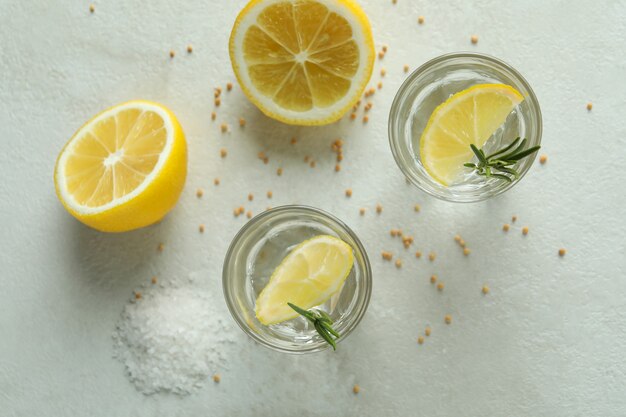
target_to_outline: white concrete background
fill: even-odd
[[[372,22],[376,43],[390,45],[385,61],[377,62],[374,83],[382,66],[388,71],[382,92],[376,92],[368,126],[347,120],[322,128],[294,128],[269,120],[248,103],[238,87],[224,95],[217,122],[210,122],[214,87],[234,80],[228,59],[227,42],[232,22],[245,1],[96,1],[96,13],[88,13],[89,2],[0,0],[0,285],[0,416],[393,416],[547,416],[619,417],[626,415],[625,149],[626,145],[626,1],[448,1],[361,1]],[[246,218],[232,218],[232,209],[242,203],[256,213],[268,206],[295,202],[318,206],[344,219],[360,235],[372,258],[375,284],[370,308],[359,328],[334,352],[301,357],[277,354],[254,344],[232,323],[233,346],[219,386],[210,382],[196,394],[183,398],[170,395],[143,396],[128,382],[121,364],[112,358],[112,330],[133,290],[155,274],[164,279],[196,273],[215,294],[221,294],[221,265],[228,243]],[[480,204],[458,205],[437,201],[406,185],[390,154],[386,132],[387,112],[407,63],[413,68],[438,54],[471,49],[499,56],[522,72],[534,88],[543,109],[545,166],[535,165],[527,177],[508,194]],[[176,209],[159,225],[120,235],[103,234],[84,227],[67,214],[55,198],[52,175],[55,158],[66,141],[82,123],[107,106],[136,97],[164,102],[177,114],[187,134],[190,158],[188,183]],[[338,136],[346,140],[344,170],[335,174],[330,142]],[[407,252],[387,233],[396,226],[415,236],[414,248]],[[381,249],[401,254],[405,266],[400,270],[380,259]],[[466,259],[451,238],[460,232],[473,252]],[[432,272],[438,274],[447,286],[441,294],[427,281]],[[412,257],[413,249],[439,254],[434,263]],[[514,213],[520,218],[507,235],[500,228]],[[421,347],[416,338],[430,324],[434,332]],[[304,155],[314,155],[318,166],[313,170],[302,162]],[[218,124],[224,120],[233,126],[231,134],[221,135]],[[255,158],[261,149],[271,157],[268,167]],[[243,131],[235,125],[241,115],[249,122]],[[198,186],[207,190],[202,200],[194,196]],[[378,201],[385,207],[381,216],[373,214]],[[443,325],[444,314],[453,315],[453,325]],[[351,200],[343,196],[347,186],[355,190]],[[469,44],[472,33],[481,37],[477,46]],[[199,223],[208,225],[204,236],[196,232]],[[225,160],[218,157],[221,146],[230,152]],[[351,393],[354,382],[363,388],[358,396]],[[565,259],[556,255],[560,246],[568,249]],[[489,284],[492,293],[484,297],[479,290]],[[158,242],[166,243],[165,253],[156,253]],[[292,135],[300,139],[296,147],[287,144]],[[420,13],[427,19],[422,27],[415,22]],[[271,202],[263,196],[269,188],[275,193]],[[251,205],[245,199],[250,191],[257,196]],[[527,238],[519,230],[525,225],[531,228]],[[214,176],[223,180],[219,188],[212,185]],[[364,217],[358,216],[359,207],[370,209]],[[178,52],[174,61],[168,58],[170,48]],[[414,203],[422,204],[422,213],[413,212]],[[222,303],[220,313],[229,320],[227,308]],[[285,169],[282,178],[275,175],[277,166]],[[591,113],[584,107],[589,100],[595,104]],[[191,42],[193,55],[184,51]]]

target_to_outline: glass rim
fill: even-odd
[[[247,323],[238,313],[235,300],[229,287],[229,281],[232,279],[229,272],[231,262],[235,250],[242,239],[251,228],[267,218],[284,212],[295,211],[302,211],[321,216],[335,223],[353,240],[355,247],[353,249],[359,252],[363,260],[364,294],[363,300],[357,305],[351,315],[355,317],[348,323],[349,327],[342,331],[341,336],[336,342],[339,343],[349,336],[361,321],[365,314],[369,305],[372,289],[372,270],[367,253],[362,243],[353,230],[341,220],[326,211],[311,206],[294,204],[278,206],[257,215],[240,228],[231,241],[225,256],[222,271],[222,286],[224,298],[231,315],[239,327],[250,337],[261,345],[278,352],[293,354],[302,354],[318,352],[328,349],[330,345],[326,342],[311,345],[301,349],[292,349],[274,344],[252,331]]]
[[[402,157],[399,143],[401,135],[396,134],[398,113],[406,100],[406,94],[408,89],[415,84],[417,79],[438,64],[457,59],[466,58],[485,62],[503,68],[511,74],[515,80],[526,90],[530,105],[530,109],[533,114],[536,140],[536,146],[541,144],[543,125],[541,110],[538,100],[531,86],[519,71],[504,61],[491,55],[477,52],[461,51],[439,55],[425,62],[412,72],[402,83],[393,99],[388,116],[388,139],[395,162],[407,179],[415,186],[427,194],[444,201],[459,203],[470,203],[479,202],[504,193],[518,183],[527,173],[534,162],[534,156],[530,163],[526,164],[520,172],[519,177],[501,187],[492,193],[484,193],[484,195],[473,198],[462,199],[457,197],[446,195],[422,184],[411,171]]]

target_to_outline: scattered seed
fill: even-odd
[[[220,129],[222,133],[224,133],[228,132],[228,125],[226,123],[222,123],[220,126]]]
[[[415,256],[415,257],[419,259],[420,257],[421,259],[422,253],[421,251],[420,251],[416,251]]]
[[[413,237],[409,236],[403,236],[402,239],[405,249],[408,249],[413,242],[414,241]]]
[[[248,201],[253,201],[254,197],[252,193],[249,193],[248,196]]]
[[[223,149],[220,149],[220,154],[222,158],[225,158],[227,155],[227,150],[225,148],[221,148]]]
[[[274,196],[273,195],[272,191],[267,191],[267,195],[266,193],[268,199],[270,199]]]
[[[369,117],[368,116],[364,116],[363,119],[363,123],[367,123],[369,121]]]
[[[377,85],[377,87],[379,90],[383,88],[383,84],[382,81],[379,81]]]
[[[364,107],[364,111],[368,111],[372,108],[373,104],[374,103],[368,102]]]
[[[401,235],[402,234],[400,230],[398,229],[391,229],[390,232],[391,237],[396,237]]]
[[[548,158],[547,159],[547,155],[544,154],[540,156],[539,160],[540,164],[544,164],[546,163]]]
[[[384,58],[385,54],[383,51],[380,51],[378,54],[378,58],[382,60]]]
[[[437,275],[431,275],[430,280],[431,284],[433,284],[437,282]]]
[[[192,53],[193,52],[193,48],[191,44],[190,43],[187,47],[187,51],[188,53]]]
[[[213,374],[213,381],[216,383],[220,383],[221,379],[221,376],[219,374],[215,374],[214,376]]]
[[[204,233],[205,229],[205,228],[204,224],[200,224],[199,227],[199,231],[200,233]]]
[[[387,45],[383,45],[382,47],[382,51],[386,53],[388,49],[388,46]]]
[[[529,231],[529,228],[525,226],[525,227],[522,228],[522,233],[523,235],[527,235]]]
[[[351,197],[352,195],[352,189],[349,188],[345,190],[345,193],[346,197]]]
[[[135,299],[137,299],[138,300],[142,298],[142,294],[140,292],[136,292],[134,293]]]
[[[407,73],[408,73],[409,69],[409,65],[407,64],[406,63],[403,67],[404,72]]]
[[[454,239],[458,244],[461,240],[461,236],[457,234],[457,235],[454,236]]]
[[[164,251],[164,247],[165,247],[163,243],[159,243],[157,247],[157,249],[159,252],[163,252]]]
[[[278,168],[276,172],[276,173],[278,176],[282,176],[283,172],[283,169],[282,168]]]
[[[221,99],[220,98],[216,98],[214,102],[215,106],[218,107],[219,107],[221,103]]]
[[[382,213],[383,208],[382,205],[378,204],[376,206],[376,213],[378,214]]]
[[[196,192],[196,196],[199,198],[201,198],[203,195],[203,190],[200,188],[198,188]]]
[[[478,42],[478,36],[476,35],[472,35],[471,38],[471,43],[473,44],[477,44]]]
[[[216,118],[216,112],[212,112],[211,115],[211,120],[215,120]]]
[[[244,118],[240,118],[239,121],[239,125],[240,127],[244,127],[246,124],[246,120]]]
[[[296,137],[292,137],[290,141],[291,146],[292,145],[295,145],[297,143],[297,139]]]
[[[360,386],[357,384],[355,384],[352,389],[354,394],[358,394],[360,391]]]
[[[432,251],[429,255],[429,259],[431,262],[435,260],[436,258],[436,254],[433,252]]]
[[[418,17],[418,24],[423,24],[425,21],[425,17],[421,15],[419,16]]]
[[[351,121],[352,120],[355,120],[357,116],[357,115],[356,113],[352,113],[350,116]]]
[[[384,68],[383,67],[380,71],[381,78],[382,76],[383,78],[386,74],[386,69]]]
[[[417,339],[418,344],[422,345],[424,342],[424,337],[420,336]]]
[[[316,164],[316,161],[312,160],[314,161],[311,161],[309,165],[310,165],[311,168],[315,168]]]
[[[246,216],[248,219],[252,218],[252,213],[251,211],[247,211]]]
[[[566,249],[562,248],[560,249],[559,249],[558,253],[560,257],[561,257],[565,256],[566,252]]]
[[[512,222],[515,223],[517,219],[517,216],[515,215],[513,215],[511,219]]]
[[[233,84],[230,82],[229,81],[226,85],[226,89],[227,91],[231,91],[233,87]]]
[[[591,111],[593,107],[593,105],[590,101],[589,103],[587,103],[586,107],[588,111]]]
[[[157,278],[158,277],[154,276],[151,278],[151,283],[154,284],[158,283],[157,282]]]
[[[466,245],[465,241],[462,239],[458,242],[461,247],[465,247]]]
[[[464,256],[469,256],[470,252],[471,252],[469,248],[464,248],[463,251]]]
[[[445,283],[440,282],[437,284],[437,288],[439,291],[443,291],[445,285],[443,284]]]
[[[94,13],[95,11],[95,6],[94,4],[90,4],[89,9],[90,13]]]
[[[392,252],[382,251],[382,257],[383,259],[388,261],[392,260],[393,256]]]
[[[396,259],[395,264],[395,265],[397,268],[401,268],[402,267],[402,263],[401,259]]]
[[[362,216],[364,216],[366,211],[366,209],[364,208],[360,208],[359,210],[359,214]]]
[[[220,180],[219,178],[215,178],[214,181],[213,180],[215,186],[218,186],[220,184]]]
[[[175,52],[174,50],[170,50],[169,54],[170,58],[174,58],[175,56]]]
[[[451,324],[452,320],[452,319],[451,315],[446,315],[444,318],[445,323],[447,324]]]
[[[485,284],[482,288],[482,293],[486,295],[487,294],[488,294],[490,290],[488,286],[486,285]]]
[[[504,224],[502,228],[502,229],[504,232],[508,232],[510,229],[510,225],[508,224]]]
[[[310,159],[310,156],[306,155],[305,154],[304,161],[306,163],[308,163]]]
[[[334,170],[336,171],[334,172],[339,172],[341,170],[341,166],[338,164],[336,164]]]
[[[414,209],[415,212],[419,212],[421,210],[421,206],[419,204],[415,204]]]
[[[427,326],[428,327],[426,327],[424,332],[426,336],[430,336],[431,334],[431,328]]]

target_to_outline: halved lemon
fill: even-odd
[[[353,266],[354,256],[351,247],[339,238],[327,235],[320,235],[303,242],[293,249],[283,260],[273,273],[268,283],[257,298],[255,308],[256,316],[262,324],[267,325],[278,323],[295,318],[299,315],[286,304],[289,302],[307,310],[325,302],[342,287]]]
[[[372,33],[367,16],[354,0],[251,0],[238,16],[231,33],[229,47],[231,62],[237,78],[246,96],[267,115],[288,124],[307,125],[321,125],[331,123],[342,117],[358,100],[371,76],[375,55]]]
[[[492,135],[506,120],[511,111],[525,99],[514,87],[502,84],[479,84],[455,94],[434,110],[420,139],[420,155],[423,166],[432,178],[444,185],[450,185],[457,178],[464,168],[463,163],[471,161],[474,155],[470,147],[471,143],[481,148]]]
[[[78,130],[61,151],[56,164],[54,178],[57,195],[64,207],[78,220],[100,231],[113,232],[123,232],[152,224],[163,218],[175,205],[185,183],[187,168],[187,156],[185,136],[174,114],[162,105],[146,101],[131,101],[110,108],[97,115]]]

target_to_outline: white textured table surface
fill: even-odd
[[[625,245],[626,69],[626,1],[397,1],[361,1],[372,22],[377,46],[389,44],[387,56],[377,63],[373,83],[383,65],[387,70],[383,90],[376,93],[368,125],[347,120],[322,128],[293,128],[267,119],[246,100],[238,87],[224,96],[216,122],[210,122],[214,87],[234,80],[228,59],[227,40],[232,22],[244,2],[100,1],[91,15],[88,2],[0,0],[0,231],[0,414],[4,416],[145,416],[356,415],[611,417],[626,416],[626,249]],[[230,333],[236,342],[228,350],[220,384],[207,383],[199,392],[186,397],[138,394],[125,375],[122,364],[112,358],[112,331],[134,289],[156,274],[164,279],[195,274],[218,297],[220,315],[231,321],[221,296],[221,266],[228,243],[246,219],[232,217],[233,208],[242,204],[256,213],[268,206],[298,202],[319,207],[342,218],[359,234],[371,257],[375,276],[371,305],[360,327],[333,352],[304,356],[279,355],[254,344],[232,323]],[[536,165],[513,191],[487,202],[462,206],[437,201],[406,185],[390,154],[386,131],[388,107],[404,76],[402,65],[417,66],[436,55],[459,50],[474,50],[498,56],[518,68],[534,88],[543,109],[545,166]],[[52,175],[55,158],[65,142],[82,123],[105,107],[135,97],[164,102],[179,116],[189,143],[189,179],[178,206],[161,224],[131,233],[109,236],[86,228],[69,216],[55,198]],[[345,138],[343,170],[335,174],[330,144],[337,137]],[[416,237],[412,251],[406,251],[387,232],[397,226]],[[382,250],[392,251],[405,262],[400,271],[379,257]],[[452,238],[460,232],[473,252],[464,258]],[[434,263],[414,258],[414,249],[438,253]],[[440,294],[427,279],[436,272],[447,285]],[[421,347],[415,340],[427,324],[434,332]],[[520,218],[507,235],[501,229],[514,213]],[[318,165],[313,170],[301,161],[305,155],[313,155]],[[261,149],[270,156],[269,166],[256,159]],[[233,127],[225,136],[218,129],[223,120]],[[249,122],[243,131],[236,124],[241,115]],[[198,186],[207,190],[202,200],[194,196]],[[379,217],[373,211],[379,201],[385,208]],[[208,225],[204,236],[196,232],[199,223]],[[443,324],[445,313],[454,317],[450,327]],[[245,198],[250,191],[258,196],[250,205]],[[350,200],[343,196],[347,186],[355,192]],[[158,242],[166,243],[164,254],[155,251]],[[471,34],[479,35],[479,45],[470,45]],[[563,259],[556,255],[561,246],[569,251]],[[221,146],[228,149],[228,158],[218,157]],[[480,293],[484,283],[492,289],[486,297]],[[363,388],[357,396],[351,392],[355,382]],[[264,195],[269,188],[275,193],[270,203]],[[520,227],[530,226],[530,233],[523,238]],[[417,15],[425,15],[425,25],[417,25]],[[293,135],[300,140],[294,147],[287,143]],[[189,42],[195,49],[190,56],[184,50]],[[584,108],[589,100],[595,104],[591,113]],[[211,184],[216,176],[223,181],[218,188]],[[364,218],[359,216],[359,207],[369,208]]]

